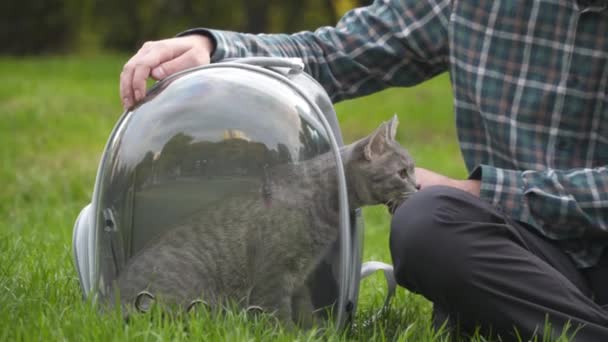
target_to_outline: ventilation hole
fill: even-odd
[[[351,301],[350,301],[346,304],[346,308],[345,308],[347,312],[348,312],[352,311],[354,307],[354,303]]]
[[[200,299],[196,299],[192,301],[191,301],[186,310],[188,312],[192,312],[190,311],[194,310],[199,307],[208,307],[208,303]]]
[[[135,308],[140,312],[144,313],[149,311],[155,299],[154,295],[147,291],[141,291],[137,296],[135,300]]]

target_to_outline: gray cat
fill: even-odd
[[[151,299],[160,296],[164,302],[186,307],[201,300],[213,308],[230,300],[245,308],[254,307],[276,315],[283,323],[299,320],[297,311],[306,311],[312,309],[308,292],[302,288],[306,281],[338,236],[338,208],[336,171],[332,153],[327,153],[301,163],[276,166],[266,170],[262,190],[257,196],[241,196],[228,200],[189,219],[150,243],[130,259],[116,280],[121,302],[125,306],[146,307]],[[346,175],[350,207],[355,208],[367,205],[386,204],[391,212],[410,195],[416,191],[413,161],[406,150],[394,140],[398,123],[395,115],[391,121],[383,123],[370,135],[344,147],[340,151]]]

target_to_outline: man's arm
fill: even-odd
[[[607,166],[592,168],[580,168],[568,170],[519,171],[502,169],[485,165],[481,165],[472,173],[471,177],[481,179],[480,196],[496,206],[500,206],[505,213],[523,222],[529,223],[543,230],[548,237],[558,239],[585,238],[608,238],[608,170]]]
[[[450,1],[390,0],[376,0],[371,6],[355,9],[347,13],[335,27],[324,27],[312,32],[302,32],[290,35],[283,34],[257,35],[237,33],[225,31],[209,31],[218,43],[211,61],[218,61],[225,58],[249,56],[278,56],[303,58],[308,72],[322,84],[334,102],[344,99],[368,94],[392,86],[407,86],[417,84],[448,69],[448,33],[447,28],[450,12]]]
[[[520,221],[528,223],[542,230],[546,236],[559,240],[584,238],[591,239],[608,239],[608,166],[562,170],[549,169],[542,171],[521,171],[502,169],[486,165],[482,165],[475,169],[468,180],[455,180],[424,169],[416,169],[416,176],[422,190],[426,187],[434,185],[447,185],[467,191],[489,202],[509,216]]]
[[[431,186],[435,186],[440,185],[454,187],[470,193],[476,197],[480,197],[480,191],[481,181],[472,179],[464,180],[453,179],[424,168],[416,167],[415,173],[417,182],[421,190]]]
[[[312,32],[302,32],[290,35],[284,34],[257,35],[223,31],[200,29],[186,31],[187,36],[156,42],[149,42],[126,64],[121,77],[121,98],[125,105],[134,103],[142,98],[146,78],[151,75],[157,79],[183,69],[227,58],[253,56],[277,56],[302,58],[309,73],[322,84],[334,101],[368,94],[390,86],[405,86],[417,84],[446,70],[448,61],[448,34],[447,29],[451,7],[449,0],[377,0],[370,6],[356,9],[347,13],[335,27],[324,27]],[[201,44],[196,50],[205,56],[193,57],[192,50],[186,50],[182,41],[175,40],[194,36],[201,40],[188,42]],[[179,58],[183,59],[183,63],[173,62]],[[217,46],[208,46],[214,41]],[[180,44],[181,49],[172,48]]]

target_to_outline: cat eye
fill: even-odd
[[[399,176],[404,179],[407,177],[407,169],[401,169],[399,172]]]

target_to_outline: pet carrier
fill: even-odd
[[[345,176],[339,151],[342,139],[333,106],[323,88],[305,72],[300,59],[246,58],[189,69],[166,78],[151,88],[142,103],[123,114],[111,134],[100,161],[91,203],[82,210],[75,223],[73,239],[75,262],[84,296],[93,296],[96,301],[116,301],[115,295],[126,296],[136,309],[145,310],[150,300],[156,298],[155,289],[170,289],[172,285],[155,286],[154,282],[166,282],[161,272],[172,272],[169,278],[183,286],[200,282],[204,288],[187,290],[203,292],[200,297],[177,296],[188,307],[195,303],[219,301],[223,286],[236,296],[236,302],[248,296],[252,306],[280,305],[281,299],[268,296],[289,296],[292,318],[330,311],[330,316],[340,328],[351,319],[356,307],[360,279],[376,270],[384,270],[391,295],[395,287],[391,266],[373,261],[361,266],[362,234],[363,226],[359,209],[349,207]],[[280,289],[290,282],[297,282],[287,292]],[[304,304],[296,302],[295,297],[304,297]],[[288,280],[282,278],[294,272]]]

